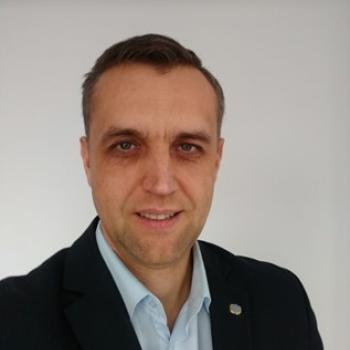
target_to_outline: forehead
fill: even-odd
[[[198,69],[187,66],[179,66],[168,69],[159,69],[150,65],[137,63],[121,65],[110,69],[101,75],[95,86],[91,107],[91,129],[97,128],[99,133],[112,126],[133,128],[137,127],[150,129],[156,132],[161,132],[185,128],[196,128],[200,127],[209,129],[216,128],[217,120],[217,99],[214,89],[204,76]]]

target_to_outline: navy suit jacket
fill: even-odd
[[[26,276],[8,278],[0,282],[0,350],[141,350],[125,306],[117,288],[100,254],[96,242],[95,235],[97,217],[82,236],[69,248],[60,251]],[[210,312],[213,346],[213,350],[323,350],[315,319],[306,294],[299,280],[290,272],[271,264],[243,257],[236,256],[212,244],[199,242],[207,274],[212,300]],[[229,313],[229,304],[239,304],[243,310],[239,316]]]

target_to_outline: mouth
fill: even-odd
[[[150,220],[161,221],[168,220],[179,214],[179,212],[178,212],[172,211],[174,212],[162,213],[158,214],[149,212],[140,212],[136,214],[142,218],[148,219]]]
[[[170,210],[160,210],[162,211],[154,210],[145,210],[136,213],[141,222],[148,226],[150,226],[154,228],[158,227],[160,228],[164,228],[176,222],[182,211]]]

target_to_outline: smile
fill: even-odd
[[[148,227],[153,228],[169,228],[177,222],[180,215],[182,211],[170,209],[146,209],[136,212],[137,216],[141,220],[140,222]]]
[[[173,217],[177,214],[176,212],[172,212],[165,214],[157,214],[144,212],[142,213],[138,213],[139,216],[143,218],[145,218],[151,220],[162,221],[167,220]]]

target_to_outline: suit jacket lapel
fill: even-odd
[[[98,219],[96,218],[81,238],[77,240],[67,254],[64,277],[64,292],[63,296],[64,310],[65,315],[80,345],[83,350],[108,350],[112,349],[133,350],[141,350],[126,309],[118,290],[98,250],[95,237],[95,232]]]
[[[212,334],[213,350],[252,350],[252,340],[250,322],[250,309],[247,290],[244,285],[244,281],[240,272],[235,270],[234,258],[227,262],[222,258],[222,250],[217,247],[209,247],[207,243],[200,242],[201,250],[206,270],[211,296],[210,314]],[[232,308],[235,313],[230,313],[230,304],[234,305]],[[241,307],[241,313],[236,311]]]

